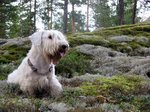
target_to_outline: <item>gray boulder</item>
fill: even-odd
[[[135,38],[134,37],[130,37],[125,35],[120,35],[122,36],[114,36],[109,38],[110,40],[118,42],[130,42],[134,40]]]
[[[135,40],[136,42],[141,43],[148,43],[149,42],[149,38],[142,36],[140,37],[136,37]]]
[[[0,40],[0,44],[1,46],[10,45],[22,45],[26,43],[27,42],[29,42],[29,40],[26,36],[26,38],[21,38],[7,39],[2,39]]]
[[[97,46],[88,44],[84,44],[84,45],[77,46],[76,49],[78,51],[87,55],[90,55],[96,57],[102,57],[100,58],[106,57],[110,57],[121,56],[125,56],[127,55],[120,52],[114,51],[112,49],[100,46]]]

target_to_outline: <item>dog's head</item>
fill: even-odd
[[[65,36],[60,32],[56,30],[44,30],[46,31],[42,31],[36,32],[30,36],[29,37],[30,41],[31,40],[33,46],[37,47],[42,50],[41,51],[43,54],[51,64],[52,61],[55,65],[59,60],[59,59],[63,57],[66,53],[68,51],[69,47],[68,41],[67,41]]]

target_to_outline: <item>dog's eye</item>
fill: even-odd
[[[52,39],[52,36],[51,35],[47,38]]]

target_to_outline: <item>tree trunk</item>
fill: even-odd
[[[5,12],[6,14],[5,9],[5,5],[3,5],[4,0],[3,2],[2,0],[2,2],[0,2],[0,38],[6,38],[7,37],[6,34],[6,29],[7,25],[6,27],[6,20],[7,22],[6,17]]]
[[[46,0],[47,4],[47,17],[48,15],[47,20],[47,27],[49,31],[50,28],[50,11],[49,0]]]
[[[118,13],[119,25],[123,25],[124,23],[124,0],[119,0],[118,9]]]
[[[63,23],[64,21],[63,26],[63,32],[66,34],[67,33],[67,29],[68,17],[67,18],[68,14],[68,0],[64,0],[64,12]]]
[[[132,24],[135,24],[136,14],[137,2],[137,0],[133,0],[133,9],[132,20]]]
[[[89,31],[89,6],[90,0],[88,0],[87,3],[87,22],[86,31]]]
[[[34,0],[34,33],[36,30],[36,14],[37,2],[38,1]]]
[[[32,7],[31,0],[30,1],[30,18],[31,16],[31,11]]]
[[[30,0],[30,10],[29,8],[30,12],[28,13],[30,13],[29,17],[30,15],[29,20],[30,18],[29,23],[30,27],[29,31],[30,29],[29,33],[32,34],[33,33],[33,29],[35,31],[33,28],[35,28],[35,23],[33,27],[32,16],[33,18],[32,11],[32,2],[31,1],[33,0]]]
[[[75,23],[74,12],[75,14],[74,9],[74,4],[72,4],[72,33],[75,33]]]
[[[53,0],[51,0],[51,21],[50,25],[51,23],[50,27],[52,30],[52,26],[53,20],[52,21],[53,18]]]

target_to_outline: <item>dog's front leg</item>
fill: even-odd
[[[63,91],[62,86],[56,77],[53,77],[50,81],[50,86],[51,90],[50,91],[52,96],[59,97],[61,95],[62,91]]]
[[[62,86],[58,80],[55,75],[55,66],[53,65],[52,64],[51,68],[50,72],[51,71],[49,76],[50,86],[49,84],[50,88],[50,91],[51,95],[55,97],[59,97],[61,95],[62,91],[63,91]]]

